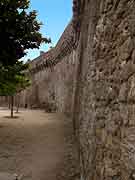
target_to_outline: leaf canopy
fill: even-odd
[[[40,44],[44,42],[48,43],[52,40],[45,38],[43,38],[41,33],[39,31],[42,24],[42,23],[37,21],[37,13],[35,10],[30,12],[28,10],[30,3],[28,0],[0,0],[0,52],[0,63],[5,66],[14,64],[26,54],[26,50],[28,49],[39,48]]]

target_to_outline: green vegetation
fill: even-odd
[[[24,64],[20,59],[24,56],[26,55],[26,50],[30,49],[39,48],[41,43],[49,43],[51,39],[44,38],[40,32],[40,28],[42,24],[42,23],[37,21],[37,14],[36,10],[29,12],[29,8],[30,2],[27,0],[1,0],[0,3],[0,58],[0,95],[3,96],[11,96],[12,98],[12,107],[13,105],[13,96],[19,91],[20,91],[26,87],[29,83],[29,81],[26,76],[24,72],[28,69],[28,65]],[[13,113],[11,113],[11,116],[13,116]],[[12,111],[14,110],[11,107]]]
[[[3,96],[11,96],[11,117],[13,117],[13,110],[14,100],[14,96],[18,93],[23,90],[30,85],[30,81],[29,80],[25,74],[26,69],[27,71],[28,66],[27,64],[23,64],[23,62],[17,62],[16,64],[12,66],[8,66],[8,68],[1,67],[0,72],[0,73],[2,76],[0,78],[0,95]]]

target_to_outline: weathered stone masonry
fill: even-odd
[[[47,101],[55,104],[57,111],[69,112],[73,114],[74,125],[76,129],[76,133],[80,162],[81,180],[131,180],[135,179],[135,0],[74,0],[73,15],[73,19],[55,48],[51,50],[48,58],[45,53],[43,59],[32,62],[32,66],[36,66],[36,61],[38,63],[36,68],[32,68],[33,88],[29,90],[30,96],[26,93],[27,98],[33,97],[32,91],[38,91],[37,96],[34,96],[35,100],[29,100],[32,102],[39,102],[40,105]],[[37,82],[37,89],[35,87]]]
[[[50,104],[50,106],[55,106],[54,108],[58,109],[65,112],[67,111],[70,112],[73,110],[74,98],[75,89],[76,81],[76,74],[78,61],[77,63],[76,58],[76,48],[78,43],[80,32],[80,3],[78,0],[74,0],[73,5],[73,17],[71,21],[65,30],[61,37],[56,46],[47,52],[41,55],[37,58],[30,62],[30,66],[29,75],[32,81],[32,86],[21,94],[21,103],[23,106],[27,104],[31,107],[36,106],[40,108]]]
[[[71,22],[63,34],[55,48],[52,49],[46,53],[43,54],[39,57],[31,62],[30,63],[30,69],[29,74],[31,78],[32,82],[32,86],[28,89],[23,92],[22,91],[21,97],[23,98],[21,101],[22,105],[28,104],[29,108],[33,106],[46,108],[46,106],[50,106],[54,110],[58,110],[62,112],[71,112],[73,108],[73,104],[75,87],[75,72],[77,68],[76,54],[74,49],[75,39],[73,27]]]
[[[135,162],[134,158],[135,154],[134,150],[135,146],[134,142],[135,138],[135,113],[134,94],[135,90],[134,86],[135,70],[135,66],[134,62],[135,58],[134,54],[135,48],[135,1],[131,0],[111,0],[101,1],[87,1],[84,7],[79,42],[78,59],[81,66],[78,75],[79,82],[76,91],[77,95],[75,99],[76,100],[75,117],[79,129],[79,133],[80,153],[80,160],[82,172],[82,179],[93,180],[97,180],[101,179],[108,180],[125,180],[134,179],[135,167]]]

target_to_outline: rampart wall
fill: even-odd
[[[32,79],[32,86],[27,90],[22,93],[22,104],[28,103],[30,106],[45,107],[53,107],[53,110],[67,112],[72,115],[78,147],[78,152],[80,164],[80,172],[81,180],[135,180],[135,0],[73,0],[73,16],[72,20],[64,32],[55,48],[44,54],[32,62],[29,74]]]

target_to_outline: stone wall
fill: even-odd
[[[97,180],[101,179],[108,180],[129,180],[135,179],[135,162],[134,158],[135,154],[135,103],[134,99],[135,89],[135,63],[134,65],[135,57],[135,0],[96,0],[94,1],[90,0],[88,1],[84,1],[84,7],[82,12],[80,35],[78,50],[78,55],[79,65],[78,72],[77,89],[76,89],[74,121],[76,122],[76,131],[79,147],[81,170],[81,176],[83,180]]]
[[[108,180],[129,180],[135,179],[135,164],[134,160],[135,150],[135,103],[134,99],[135,93],[135,36],[135,0],[81,0],[74,0],[73,13],[73,20],[69,26],[72,30],[72,38],[71,35],[68,42],[67,40],[70,33],[68,33],[61,38],[63,43],[57,44],[57,53],[51,53],[53,54],[49,60],[52,59],[51,63],[43,63],[45,68],[50,67],[52,68],[43,72],[45,80],[38,84],[38,90],[40,95],[36,101],[34,102],[51,101],[51,90],[54,90],[55,98],[53,99],[58,111],[67,112],[65,111],[73,112],[74,129],[76,130],[76,134],[81,173],[81,179],[86,180],[97,180],[101,179]],[[42,66],[37,68],[36,73],[33,77],[40,77]],[[68,45],[74,39],[72,46],[74,49],[74,56],[71,49]],[[66,43],[63,47],[64,39],[66,39]],[[56,52],[54,48],[52,51]],[[68,46],[68,52],[66,49]]]
[[[74,98],[75,86],[75,77],[77,66],[76,55],[75,51],[73,51],[66,56],[61,58],[61,63],[56,64],[55,66],[36,71],[36,73],[29,74],[32,84],[30,87],[21,93],[21,106],[25,106],[26,103],[29,107],[34,108],[38,107],[39,108],[43,108],[48,111],[58,111],[67,113],[70,112],[71,114],[73,107]],[[38,60],[32,61],[30,65],[34,67],[33,63],[40,61],[40,57]]]
[[[81,180],[131,180],[135,179],[135,0],[73,0],[73,19],[64,32],[55,48],[44,54],[37,59],[31,62],[31,68],[29,74],[32,80],[32,86],[21,94],[21,102],[24,106],[26,102],[29,106],[41,107],[45,108],[50,105],[55,110],[73,115],[73,119],[78,149],[78,155],[80,163],[80,172]]]

